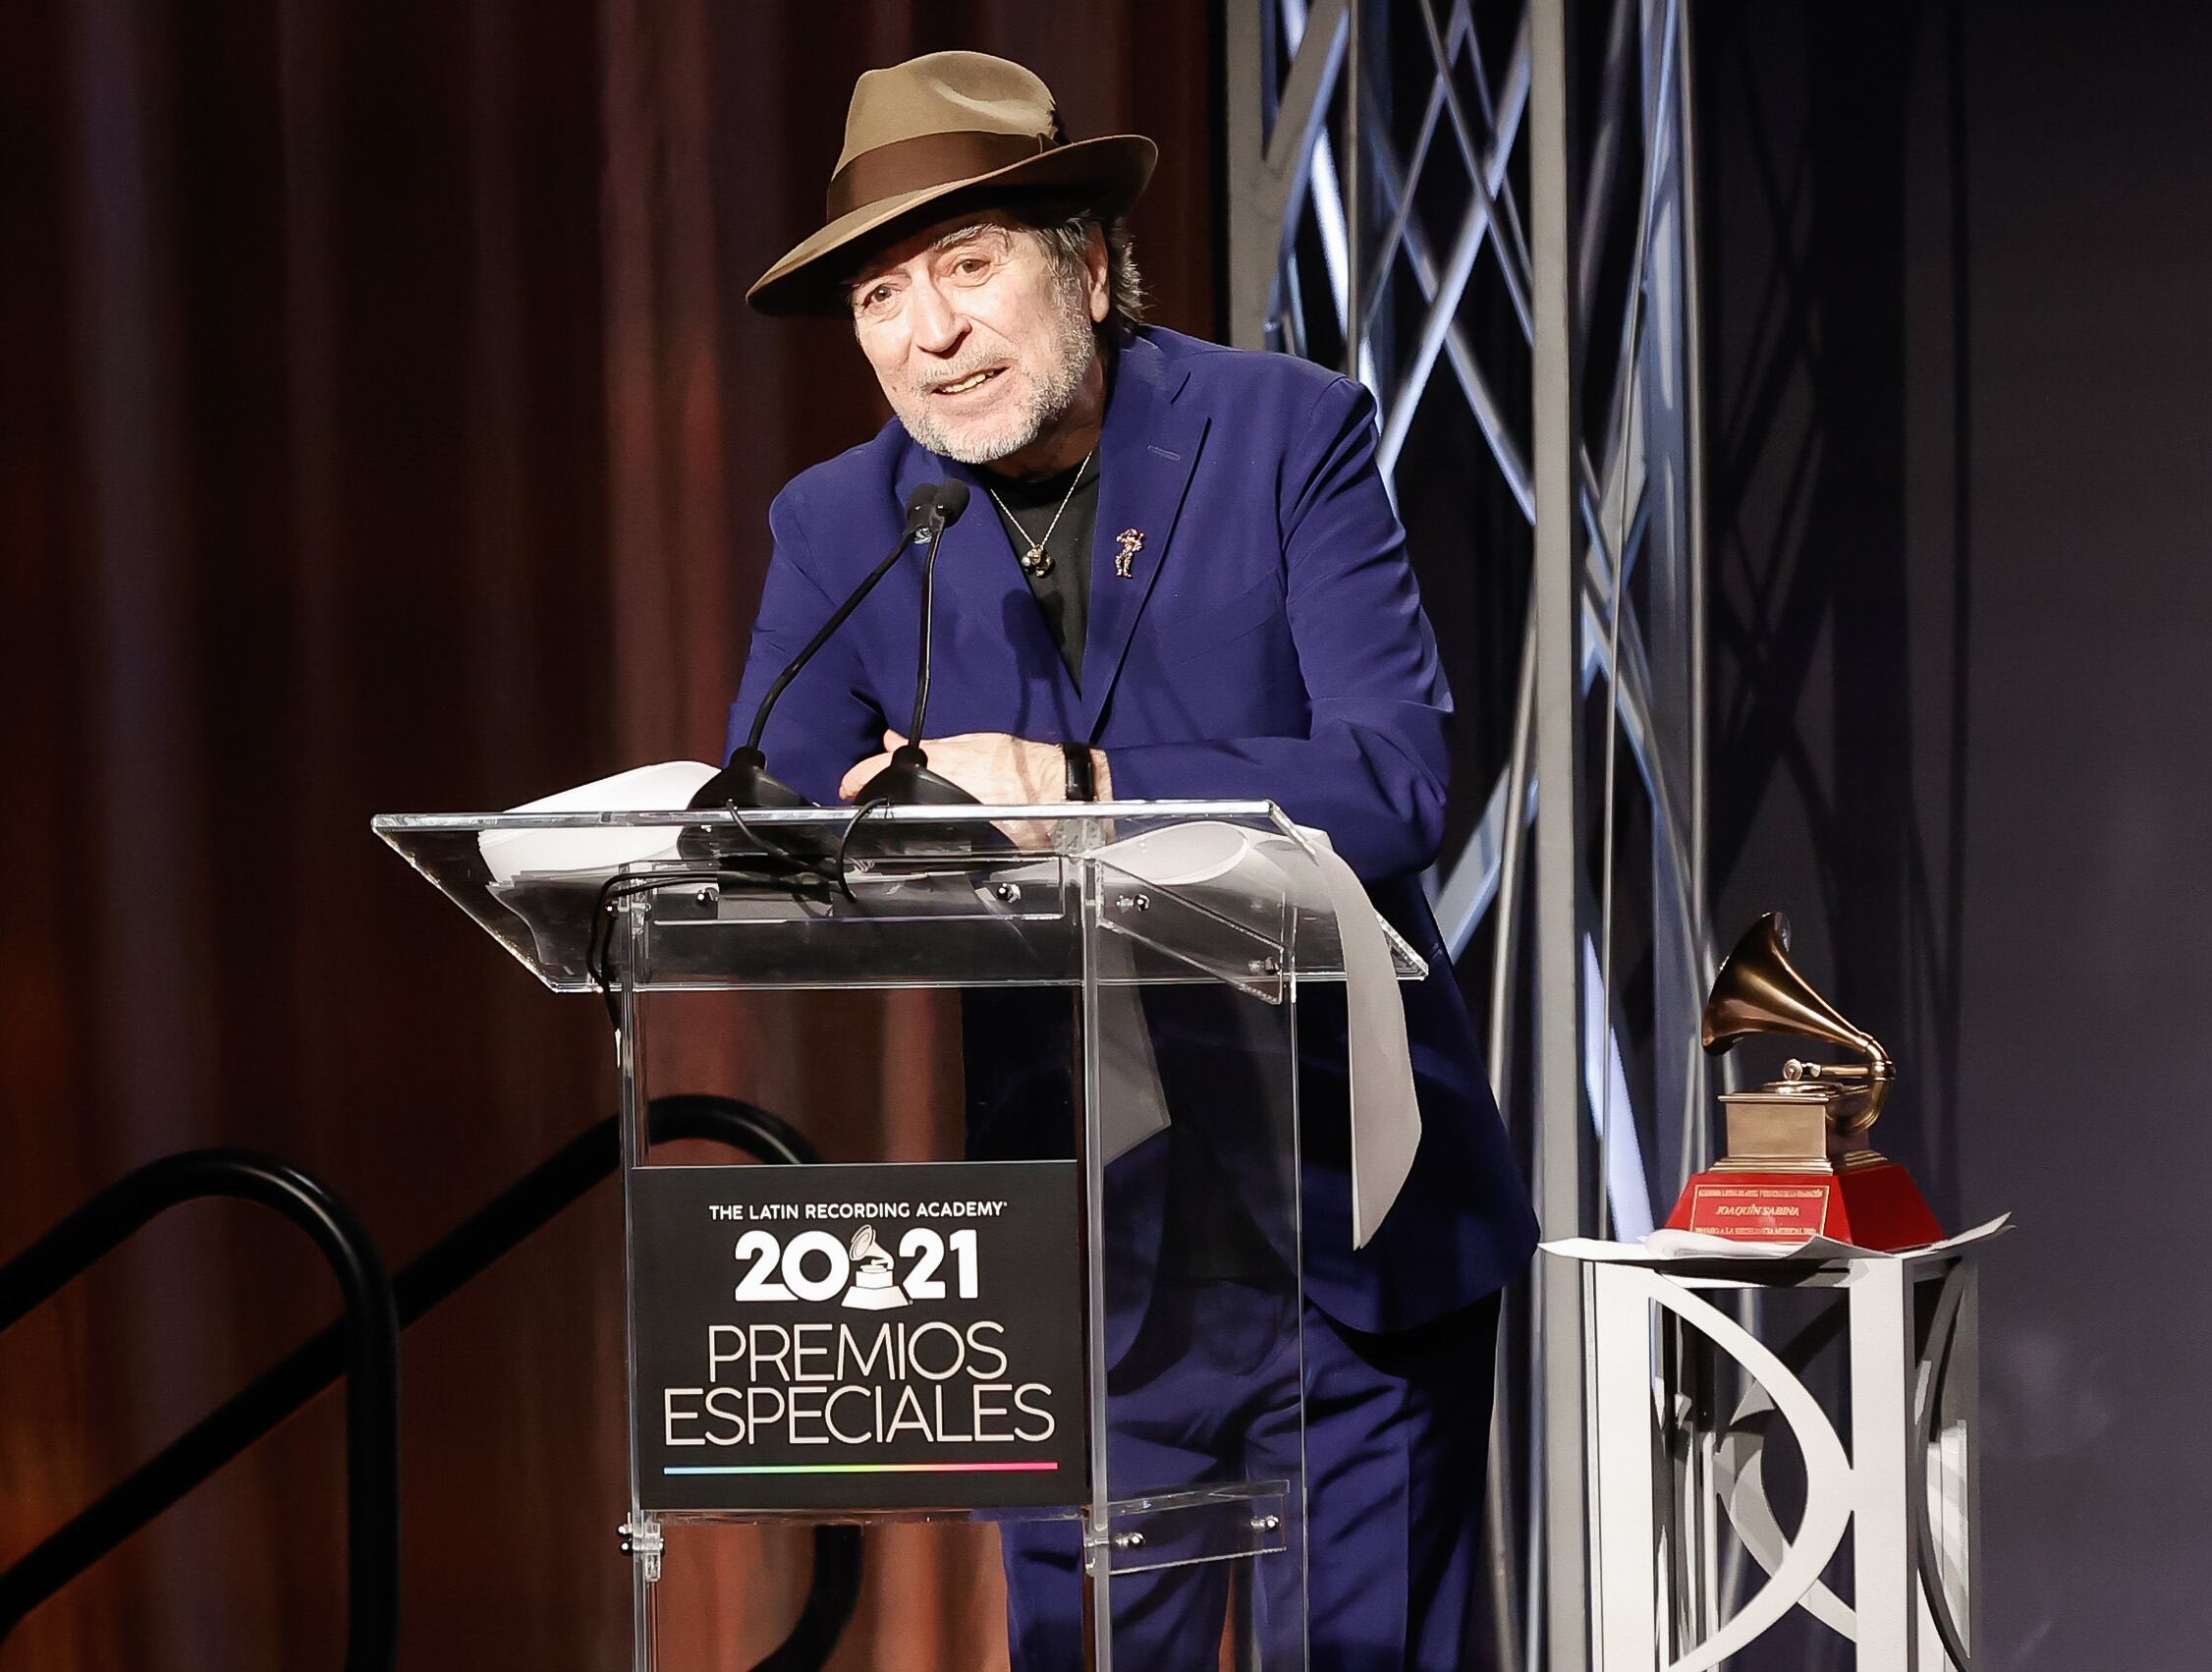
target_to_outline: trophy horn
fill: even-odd
[[[1739,1038],[1755,1033],[1808,1037],[1847,1047],[1866,1057],[1864,1069],[1823,1069],[1822,1065],[1791,1063],[1789,1079],[1864,1079],[1865,1102],[1846,1124],[1856,1131],[1872,1124],[1894,1079],[1894,1066],[1876,1037],[1853,1025],[1804,978],[1788,958],[1789,923],[1782,913],[1765,914],[1742,936],[1718,972],[1701,1018],[1701,1043],[1710,1054],[1725,1053]]]

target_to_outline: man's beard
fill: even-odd
[[[928,452],[970,466],[989,465],[1031,446],[1047,434],[1072,405],[1098,347],[1079,278],[1071,278],[1058,288],[1059,308],[1052,335],[1043,348],[1041,363],[1022,362],[1029,382],[1026,398],[1011,411],[994,415],[987,424],[952,428],[929,406],[936,397],[923,390],[910,390],[905,399],[892,402],[897,415],[912,439]]]

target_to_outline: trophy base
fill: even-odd
[[[1942,1240],[1945,1233],[1906,1169],[1892,1160],[1872,1158],[1834,1171],[1789,1170],[1761,1171],[1726,1166],[1692,1177],[1667,1223],[1667,1228],[1743,1241],[1790,1242],[1820,1235],[1863,1248],[1892,1253]]]

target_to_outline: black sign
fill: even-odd
[[[648,1510],[1052,1506],[1086,1497],[1077,1175],[1073,1161],[643,1168],[630,1175],[636,1356],[633,1390],[641,1505]]]

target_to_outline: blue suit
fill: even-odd
[[[1332,1327],[1307,1347],[1307,1383],[1317,1394],[1338,1349],[1372,1362],[1383,1343],[1457,1316],[1474,1330],[1495,1309],[1467,1311],[1517,1275],[1534,1247],[1535,1220],[1486,1083],[1475,1034],[1418,879],[1442,841],[1450,696],[1374,457],[1373,402],[1358,384],[1299,360],[1228,350],[1160,329],[1123,335],[1100,448],[1100,490],[1081,690],[1076,689],[1000,527],[973,511],[946,533],[939,558],[929,733],[1005,732],[1039,741],[1085,740],[1106,752],[1116,799],[1273,799],[1300,822],[1326,829],[1384,914],[1430,963],[1430,976],[1404,991],[1424,1133],[1411,1174],[1384,1226],[1364,1250],[1352,1249],[1341,997],[1321,988],[1300,995],[1305,1295]],[[897,536],[907,496],[920,483],[971,472],[921,450],[895,421],[869,441],[794,478],[770,509],[775,551],[729,737],[742,741],[764,689]],[[847,768],[878,751],[890,715],[903,725],[916,677],[919,565],[901,564],[784,695],[762,740],[771,772],[827,806]],[[1307,1447],[1316,1482],[1329,1477],[1328,1440],[1310,1412]],[[1315,1484],[1313,1564],[1329,1563],[1327,1516]],[[1125,580],[1113,561],[1122,529],[1144,535]],[[1121,1312],[1115,1360],[1129,1350],[1138,1314]],[[1468,1373],[1487,1412],[1487,1352]],[[1315,1664],[1326,1664],[1316,1579]]]

